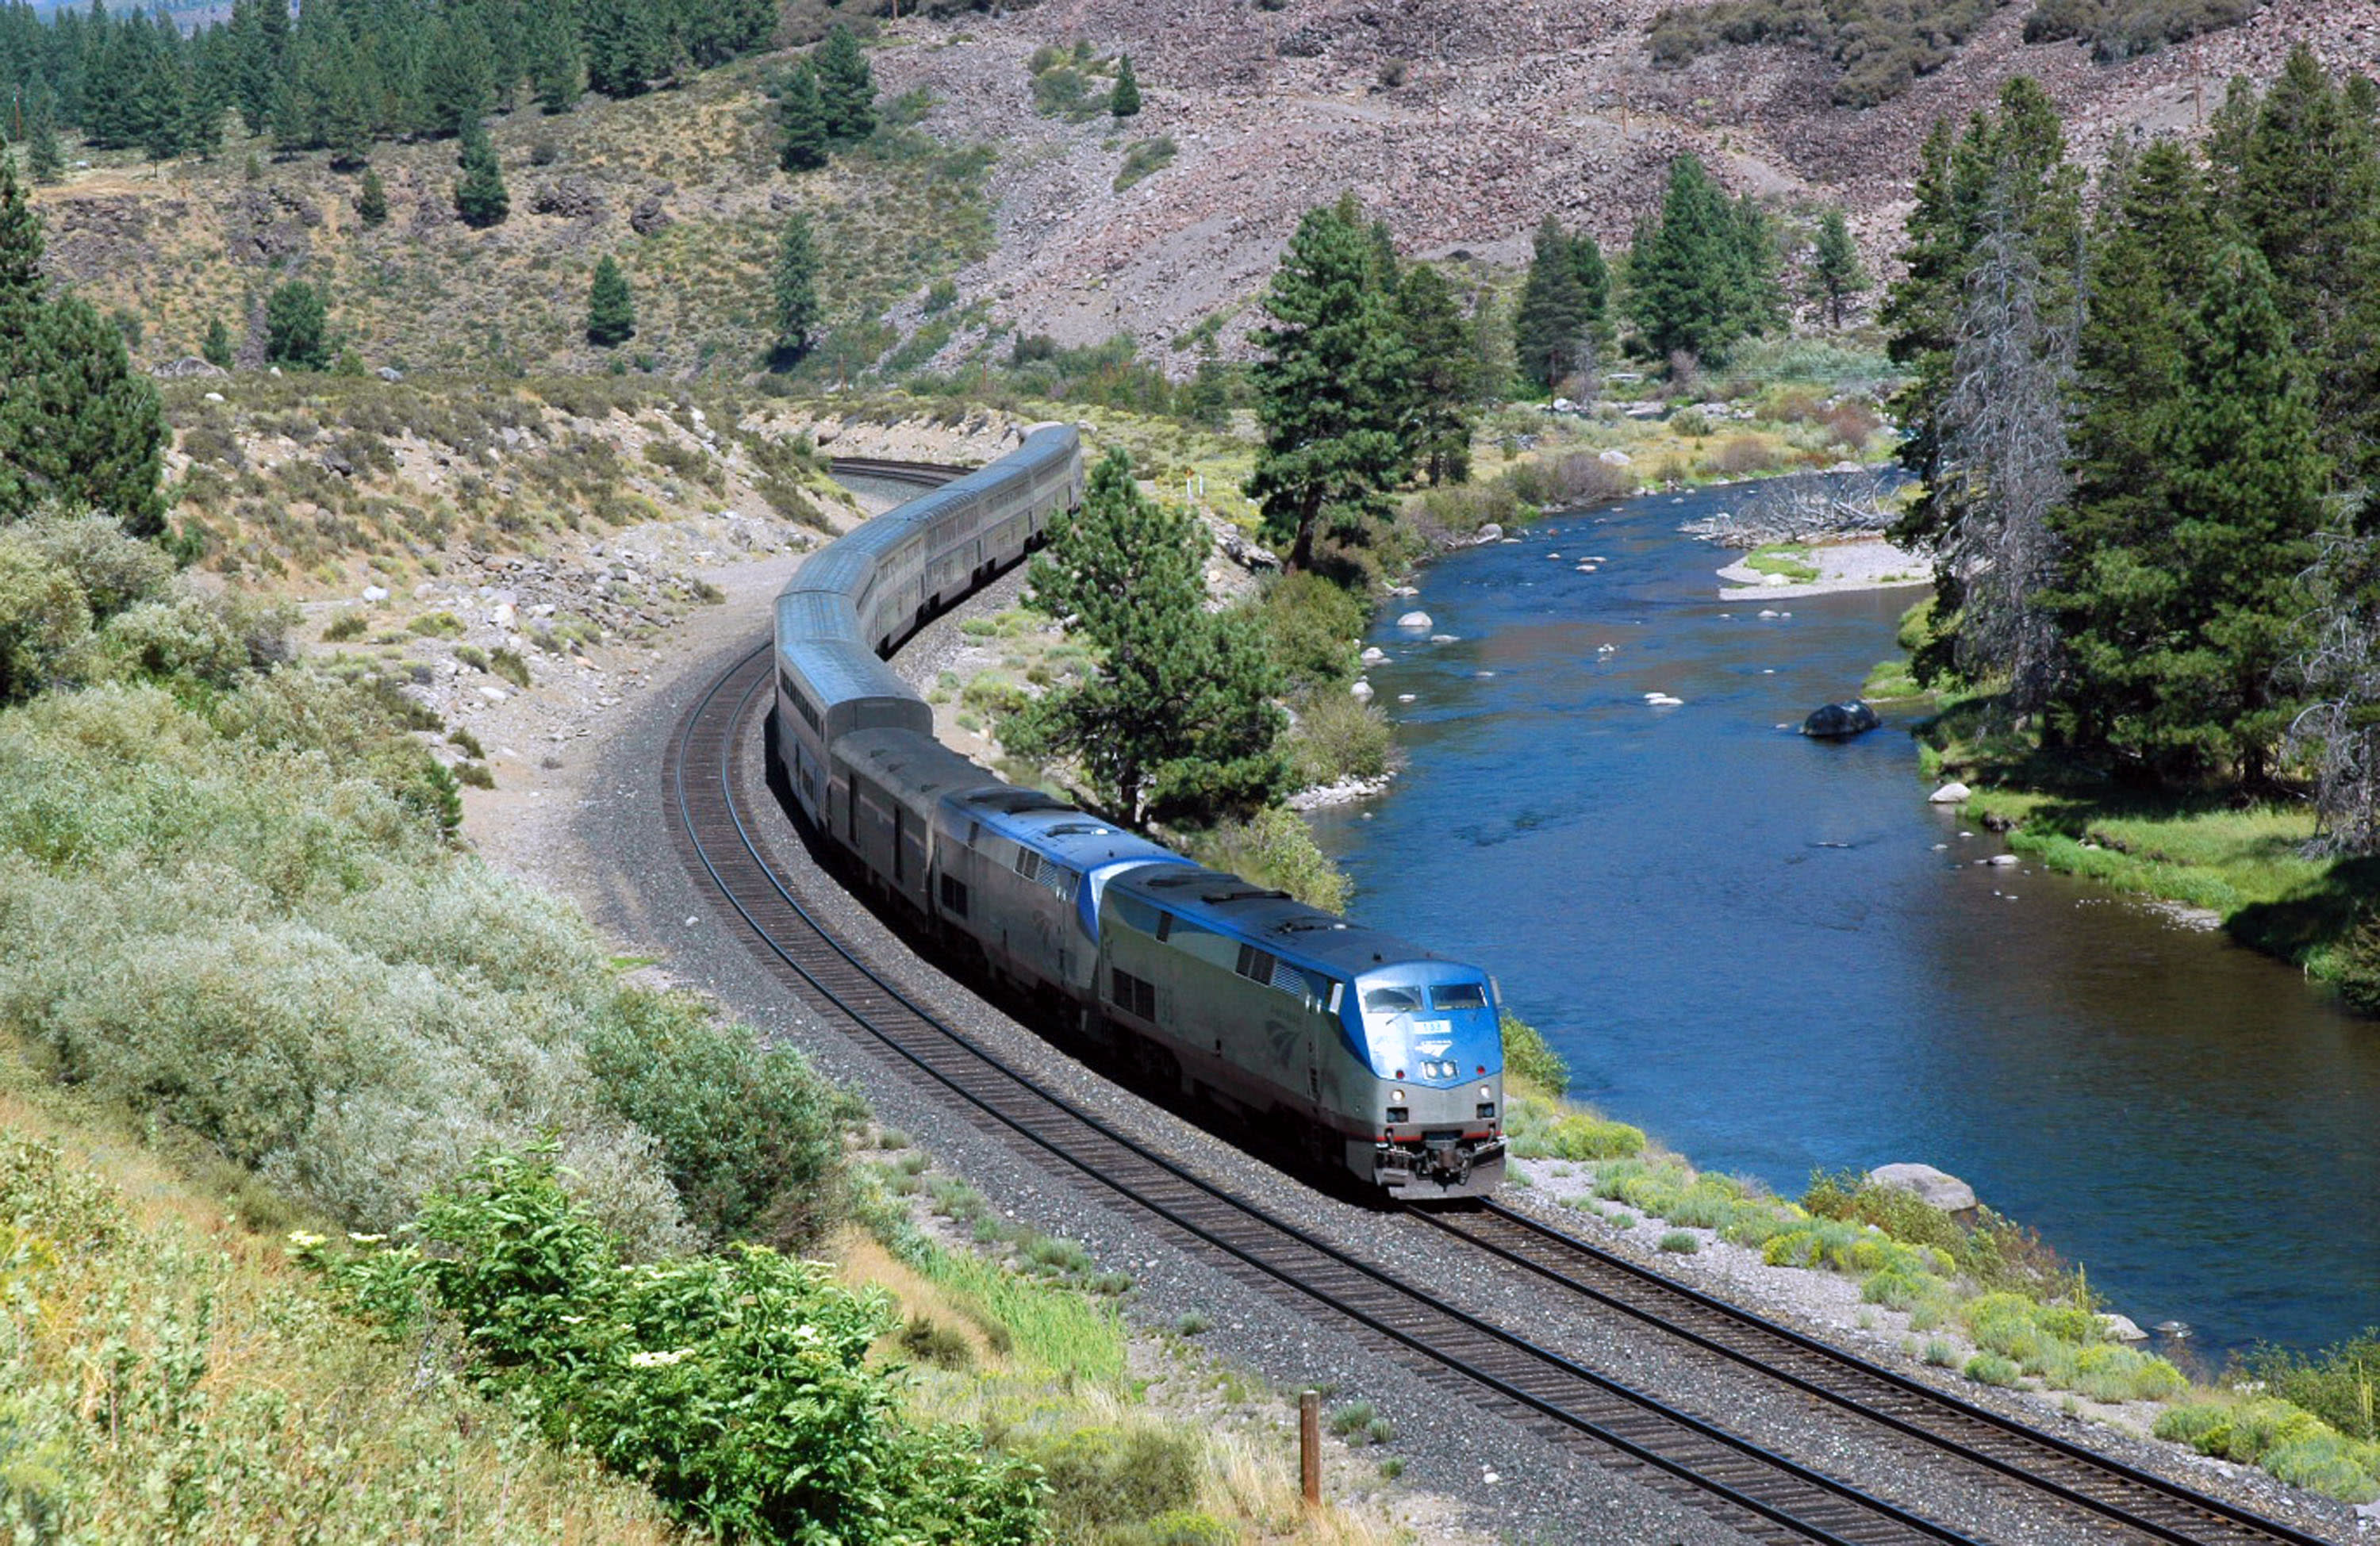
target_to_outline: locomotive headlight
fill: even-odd
[[[1481,1084],[1479,1093],[1479,1098],[1483,1103],[1493,1099],[1492,1087],[1487,1084]]]
[[[1390,1105],[1403,1105],[1406,1101],[1405,1092],[1402,1088],[1392,1089],[1390,1095]]]

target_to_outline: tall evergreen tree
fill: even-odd
[[[1772,327],[1779,308],[1774,247],[1764,217],[1748,197],[1731,204],[1697,157],[1688,151],[1674,160],[1661,213],[1631,250],[1628,273],[1632,310],[1649,344],[1659,354],[1688,353],[1706,364],[1720,363],[1735,342]]]
[[[236,360],[236,349],[228,331],[220,316],[211,317],[200,347],[201,357],[220,369],[231,369]]]
[[[552,116],[574,110],[586,85],[586,70],[576,8],[565,0],[553,0],[528,7],[526,30],[527,69],[541,111]]]
[[[825,113],[816,70],[806,59],[788,76],[779,98],[780,140],[780,166],[790,173],[814,170],[826,164],[830,147]]]
[[[1287,772],[1277,745],[1284,717],[1272,701],[1279,675],[1241,619],[1206,612],[1205,536],[1189,512],[1151,502],[1135,486],[1128,455],[1116,447],[1093,468],[1080,512],[1053,521],[1047,550],[1032,565],[1029,603],[1097,647],[1099,663],[1084,682],[1047,694],[1006,736],[1022,750],[1072,754],[1084,765],[1099,802],[1120,819],[1139,826],[1155,811],[1196,816],[1262,804],[1277,791]]]
[[[1608,261],[1593,235],[1582,232],[1569,238],[1572,265],[1579,284],[1585,329],[1599,356],[1613,342],[1610,320],[1611,275]]]
[[[1847,302],[1865,287],[1868,280],[1841,207],[1829,207],[1821,217],[1809,268],[1807,294],[1810,300],[1824,309],[1830,327],[1841,329]]]
[[[366,166],[359,183],[356,203],[358,217],[367,228],[375,228],[385,223],[388,217],[389,210],[384,186],[375,167]]]
[[[2155,434],[2153,448],[2170,470],[2170,520],[2160,544],[2140,554],[2142,565],[2164,569],[2168,592],[2152,610],[2158,626],[2111,666],[2109,743],[2169,778],[2228,770],[2252,788],[2265,781],[2293,710],[2275,682],[2307,601],[2297,578],[2313,563],[2329,468],[2318,444],[2316,399],[2264,260],[2254,250],[2235,245],[2216,254],[2184,354],[2181,393]]]
[[[1119,55],[1118,74],[1110,96],[1110,110],[1112,116],[1122,118],[1136,115],[1141,106],[1141,96],[1129,55],[1127,52]]]
[[[1413,362],[1408,375],[1407,439],[1411,453],[1435,486],[1464,481],[1469,476],[1472,401],[1475,397],[1475,365],[1468,330],[1451,284],[1434,266],[1417,261],[1407,269],[1400,284],[1395,305],[1395,323]]]
[[[876,128],[875,87],[869,64],[856,36],[846,27],[837,23],[816,54],[814,62],[826,136],[832,144],[851,144],[868,138]]]
[[[494,90],[489,42],[472,8],[449,4],[441,9],[430,28],[421,68],[422,127],[436,135],[461,135],[479,126],[489,111]]]
[[[333,359],[326,300],[321,288],[302,280],[289,280],[275,287],[266,301],[266,361],[305,370],[326,370]]]
[[[641,94],[668,66],[669,40],[666,29],[650,0],[583,0],[581,35],[589,86],[606,96],[624,98]]]
[[[132,535],[149,537],[163,532],[164,511],[160,483],[164,450],[170,438],[154,385],[132,368],[121,333],[77,296],[50,293],[40,266],[43,242],[40,221],[26,199],[11,157],[0,152],[0,523],[45,506],[95,510],[114,515]]]
[[[64,166],[64,157],[58,136],[53,100],[47,91],[35,95],[28,127],[28,171],[32,181],[40,185],[55,184],[60,180]]]
[[[2343,472],[2362,479],[2380,475],[2380,166],[2374,123],[2325,73],[2307,45],[2300,42],[2260,104],[2254,125],[2241,147],[2229,209],[2240,231],[2266,260],[2283,315],[2291,320],[2293,339],[2313,372],[2322,438]]]
[[[818,261],[810,220],[807,212],[797,212],[789,219],[779,241],[771,275],[776,331],[773,351],[780,360],[789,364],[801,358],[816,342],[823,314],[816,286]]]
[[[455,209],[465,223],[476,228],[486,228],[504,221],[509,210],[509,199],[494,147],[484,130],[475,126],[464,137],[459,160],[463,174],[455,189]]]
[[[589,342],[601,346],[612,346],[626,341],[636,331],[633,300],[626,278],[613,257],[607,254],[599,262],[592,276],[586,332]]]
[[[1288,568],[1311,569],[1318,538],[1327,534],[1353,535],[1387,510],[1387,494],[1402,474],[1404,449],[1400,429],[1409,357],[1371,281],[1371,252],[1358,208],[1351,196],[1305,214],[1262,299],[1271,322],[1257,335],[1264,353],[1253,368],[1265,439],[1246,491],[1262,504],[1265,530],[1273,540],[1289,544]]]
[[[1536,232],[1532,260],[1512,321],[1513,349],[1523,374],[1541,392],[1550,392],[1579,368],[1591,339],[1587,296],[1580,280],[1577,255],[1556,218],[1548,214]]]
[[[2105,178],[2092,251],[2087,317],[2079,347],[2073,436],[2075,489],[2050,521],[2065,550],[2064,578],[2047,600],[2068,644],[2072,681],[2059,697],[2066,739],[2086,752],[2107,748],[2117,719],[2134,707],[2133,657],[2166,630],[2162,616],[2176,579],[2168,569],[2173,500],[2164,424],[2185,389],[2185,347],[2216,247],[2203,176],[2185,146],[2159,139],[2131,163],[2119,157]]]

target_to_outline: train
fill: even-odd
[[[1079,507],[1085,482],[1081,444],[1073,427],[1043,425],[1001,459],[869,520],[806,559],[774,601],[774,694],[769,735],[771,769],[813,842],[951,957],[1052,1007],[1072,1029],[1163,1081],[1287,1139],[1318,1164],[1399,1199],[1432,1201],[1487,1196],[1500,1181],[1505,1161],[1502,1049],[1496,986],[1485,972],[1185,857],[1050,793],[1005,783],[935,739],[930,707],[884,663],[921,625],[1040,546],[1052,518]]]

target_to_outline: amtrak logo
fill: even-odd
[[[1414,1043],[1415,1049],[1426,1056],[1436,1057],[1449,1050],[1451,1045],[1451,1040],[1439,1039],[1427,1041],[1417,1041]]]

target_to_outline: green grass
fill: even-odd
[[[1779,544],[1755,549],[1743,560],[1745,566],[1759,574],[1781,575],[1796,583],[1810,583],[1819,578],[1820,571],[1811,561],[1810,549],[1803,545]]]

